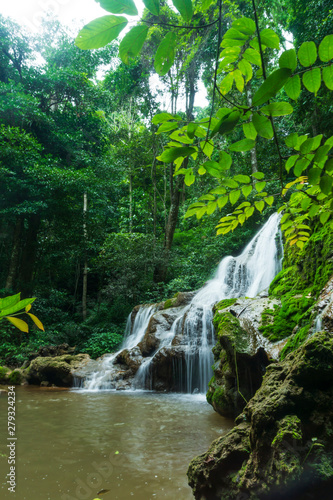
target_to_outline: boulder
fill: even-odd
[[[71,355],[67,354],[56,357],[38,357],[31,361],[30,366],[23,372],[29,384],[35,384],[39,385],[43,382],[47,382],[52,385],[68,387],[73,386],[74,376],[74,370],[77,370],[81,368],[91,360],[88,354]]]
[[[268,366],[261,386],[236,420],[236,427],[226,435],[214,441],[207,452],[192,460],[188,472],[189,483],[193,490],[194,496],[197,500],[243,499],[260,500],[291,499],[295,500],[314,499],[320,494],[324,500],[331,498],[333,479],[333,339],[329,332],[322,331],[314,334],[309,340],[279,363],[273,363]]]
[[[146,357],[151,356],[159,347],[161,342],[169,333],[173,323],[176,318],[179,314],[179,309],[175,308],[172,308],[167,311],[161,310],[156,313],[152,316],[150,320],[145,334],[141,342],[139,342],[138,346],[143,356]]]

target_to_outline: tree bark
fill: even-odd
[[[5,290],[9,291],[14,290],[16,280],[18,272],[19,266],[19,262],[20,250],[22,243],[22,235],[23,225],[24,219],[22,215],[16,217],[16,221],[13,238],[13,243],[8,273],[5,286]]]
[[[28,221],[28,228],[26,236],[25,245],[23,251],[19,277],[20,287],[22,293],[22,297],[30,297],[33,293],[33,283],[36,260],[37,255],[38,239],[38,235],[40,224],[40,218],[39,214],[32,214]]]
[[[85,252],[84,262],[83,275],[83,280],[82,303],[82,318],[84,322],[87,316],[87,284],[88,270],[87,247],[87,227],[86,222],[88,206],[87,193],[84,193],[83,200],[83,233]]]

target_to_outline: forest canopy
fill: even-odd
[[[332,146],[333,35],[330,2],[209,2],[172,2],[146,1],[142,18],[118,42],[117,37],[137,10],[133,2],[100,1],[107,14],[87,25],[75,36],[53,19],[46,21],[41,35],[31,36],[13,22],[0,16],[0,163],[1,287],[3,296],[22,292],[23,297],[37,296],[34,309],[47,331],[19,335],[9,326],[1,324],[1,356],[5,362],[21,363],[30,351],[47,342],[69,342],[88,352],[113,349],[121,337],[126,316],[137,303],[159,301],[180,291],[197,289],[208,279],[223,256],[238,253],[260,225],[275,210],[283,208],[282,230],[296,252],[307,241],[315,223],[326,224],[331,222],[333,173]],[[203,109],[194,105],[200,82],[206,86],[209,106]],[[157,73],[170,107],[161,107],[162,97],[154,84]]]

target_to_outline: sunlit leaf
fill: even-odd
[[[297,65],[297,58],[295,49],[290,49],[285,51],[281,54],[281,55],[279,59],[279,64],[280,68],[288,68],[292,70],[293,71],[296,69]]]
[[[319,46],[319,58],[324,62],[329,62],[332,58],[333,60],[333,34],[331,34],[324,37]]]
[[[95,49],[103,47],[118,37],[119,33],[125,28],[128,22],[125,17],[108,15],[95,19],[83,27],[80,31],[75,40],[76,46],[84,50],[91,49]]]
[[[255,201],[254,204],[258,211],[262,212],[265,206],[265,204],[263,200],[259,200],[261,201]]]
[[[145,6],[151,13],[155,15],[159,15],[160,8],[160,4],[159,0],[142,0]]]
[[[260,180],[264,178],[264,173],[260,172],[255,172],[252,174],[252,178],[253,177],[258,180]]]
[[[244,58],[251,63],[261,67],[261,60],[260,53],[256,50],[252,48],[247,48],[249,49],[246,49],[243,55]]]
[[[290,98],[294,100],[298,99],[299,96],[301,91],[301,82],[300,77],[299,75],[295,75],[287,81],[285,85],[284,84],[284,89],[288,96]]]
[[[248,122],[250,123],[244,123],[243,126],[243,131],[246,138],[250,139],[255,140],[257,136],[257,132],[255,127],[252,122]]]
[[[302,66],[306,67],[310,66],[314,64],[317,58],[317,49],[315,44],[312,40],[308,42],[303,42],[298,51],[298,58]]]
[[[18,318],[9,316],[6,316],[6,319],[11,322],[11,323],[21,331],[28,333],[29,329],[27,323],[24,321]]]
[[[333,66],[331,65],[326,67],[324,67],[322,72],[323,80],[326,86],[329,90],[333,90]]]
[[[178,115],[173,115],[169,113],[161,113],[157,114],[153,117],[152,122],[154,124],[158,124],[172,119],[175,120],[181,120],[181,117],[177,116]]]
[[[226,95],[231,89],[233,84],[234,78],[233,74],[231,73],[229,73],[222,81],[219,88],[220,88],[220,92],[224,95]]]
[[[95,0],[98,1],[103,9],[114,14],[124,14],[136,16],[138,13],[137,9],[133,1],[134,0]]]
[[[34,315],[30,313],[28,313],[28,314],[32,320],[36,325],[37,327],[43,331],[44,331],[44,328],[42,322]]]
[[[121,59],[124,64],[129,64],[130,58],[135,58],[139,54],[146,39],[148,32],[148,27],[144,25],[139,25],[134,27],[125,35],[120,44],[119,49],[119,55]]]
[[[288,173],[290,170],[294,165],[298,159],[299,157],[299,155],[291,155],[293,156],[289,157],[285,164],[285,168]]]
[[[276,70],[270,75],[268,77],[259,88],[255,94],[253,99],[252,106],[258,106],[263,104],[276,95],[277,93],[283,86],[291,75],[291,70],[287,68],[283,68]]]
[[[200,146],[205,155],[209,157],[210,158],[214,150],[214,143],[213,145],[212,141],[202,141],[200,144]]]
[[[240,190],[235,190],[237,191],[231,191],[229,194],[229,199],[231,204],[234,205],[238,200],[240,196],[241,192]]]
[[[327,220],[330,218],[331,214],[330,212],[324,212],[320,214],[320,221],[322,225],[326,224]]]
[[[20,293],[0,299],[0,311],[9,307],[13,306],[19,302],[20,300]]]
[[[243,17],[244,18],[236,19],[232,24],[232,28],[233,28],[246,35],[253,35],[257,29],[253,20],[249,18]]]
[[[252,78],[253,74],[252,66],[251,65],[247,60],[243,58],[243,60],[242,58],[238,64],[238,67],[239,69],[245,77],[246,83]]]
[[[258,182],[255,184],[255,188],[258,193],[262,191],[265,187],[266,186],[266,182],[264,181],[260,182]]]
[[[251,182],[251,180],[249,176],[241,174],[237,174],[239,175],[234,176],[234,179],[238,182],[247,184]]]
[[[156,133],[157,135],[162,133],[164,132],[168,132],[177,128],[178,128],[178,123],[174,122],[165,122],[161,124]]]
[[[267,105],[260,109],[261,112],[269,116],[282,116],[290,114],[293,112],[293,108],[289,103],[285,102],[275,102],[268,105]]]
[[[252,189],[253,189],[251,185],[246,185],[248,186],[244,186],[240,189],[242,189],[242,192],[245,198],[247,198],[252,191]]]
[[[255,146],[255,141],[250,139],[244,139],[232,144],[229,146],[230,151],[244,151],[242,152],[248,151],[254,148]]]
[[[195,152],[197,150],[192,147],[174,147],[172,148],[166,149],[162,154],[162,155],[156,158],[165,163],[171,163],[179,157],[185,157],[189,156]]]
[[[192,4],[191,0],[172,0],[173,4],[181,15],[185,22],[189,22],[191,19],[193,15],[193,11]]]
[[[264,199],[266,203],[270,206],[272,205],[274,201],[274,197],[273,196],[269,196]]]
[[[279,48],[279,38],[278,36],[273,30],[269,29],[263,29],[260,33],[260,37],[263,44],[270,48],[280,49]]]
[[[164,76],[169,70],[173,64],[175,55],[175,51],[176,35],[173,31],[170,31],[160,43],[157,49],[155,57],[154,66],[156,71],[160,76]]]
[[[320,68],[314,68],[310,70],[303,74],[302,80],[304,85],[307,89],[308,91],[313,93],[316,95],[320,87],[321,83],[321,72]]]
[[[234,79],[237,89],[242,93],[244,89],[244,80],[241,71],[238,69],[234,71],[233,72]]]
[[[260,136],[265,138],[267,139],[271,139],[274,135],[271,121],[266,117],[257,113],[254,113],[252,118],[253,124],[257,132]]]
[[[188,186],[192,185],[195,181],[195,176],[193,172],[192,168],[188,168],[186,173],[185,176],[184,181],[187,186]]]

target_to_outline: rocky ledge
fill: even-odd
[[[314,334],[300,347],[286,357],[283,361],[267,366],[262,384],[236,420],[236,426],[229,433],[214,441],[207,452],[193,459],[188,470],[189,483],[197,500],[265,500],[290,499],[297,500],[314,499],[320,495],[325,499],[331,498],[333,470],[333,338],[329,332],[323,331]]]

